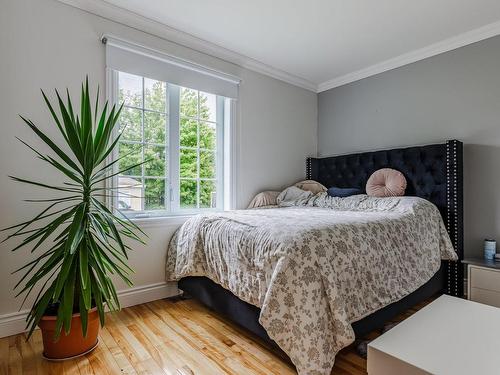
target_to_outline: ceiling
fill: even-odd
[[[246,58],[263,67],[303,86],[321,91],[333,87],[492,36],[500,33],[500,0],[494,0],[268,0],[105,0],[98,0],[135,13],[185,33]]]

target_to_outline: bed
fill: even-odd
[[[450,245],[456,254],[455,259],[462,259],[462,144],[454,140],[442,144],[387,150],[324,158],[308,158],[306,165],[306,177],[320,182],[326,186],[351,187],[362,188],[372,172],[380,168],[389,167],[399,170],[404,174],[408,182],[407,195],[422,198],[434,204],[434,208],[449,234]],[[278,319],[263,319],[269,309],[267,302],[251,300],[253,291],[234,290],[220,280],[216,283],[203,276],[203,272],[192,272],[194,276],[182,277],[179,281],[179,288],[218,312],[223,314],[264,339],[272,342],[268,333],[280,342],[280,347],[290,354],[290,347],[297,347],[293,339],[278,337],[273,325],[283,332],[283,321],[292,321],[294,317],[289,315]],[[410,292],[400,291],[392,297],[395,301],[379,307],[365,316],[360,316],[352,322],[352,330],[356,336],[361,336],[373,329],[381,327],[388,319],[418,302],[440,292],[444,292],[458,296],[462,294],[461,268],[456,261],[445,261],[433,271],[433,275],[424,275],[426,282],[420,282],[420,287]],[[336,351],[353,337],[339,344],[315,336],[312,331],[314,340],[299,348],[304,352],[308,347],[311,353],[304,359],[293,353],[290,357],[301,373],[327,373],[332,362],[319,359],[316,364],[311,364],[316,360],[315,345],[323,345],[324,352]],[[253,212],[230,220],[233,224],[232,230],[237,230],[234,223],[246,221],[247,228],[251,228],[259,213]],[[409,209],[429,209],[423,200],[407,198],[394,207],[411,205]],[[317,331],[319,325],[299,327],[295,338],[308,336],[303,333],[312,327]],[[303,294],[301,298],[307,303],[308,294],[320,294],[326,292],[318,288]],[[407,210],[390,214],[399,220],[408,219]],[[377,217],[381,215],[379,211],[386,209],[377,204],[375,211],[365,215]],[[330,307],[323,307],[323,315],[328,314],[335,315],[336,311],[331,311],[335,303],[330,303]],[[279,218],[267,217],[273,214],[262,212],[263,217],[267,218],[269,227]],[[294,210],[286,211],[287,220],[293,220],[294,216],[304,212],[294,214]],[[334,328],[317,319],[316,324],[322,323],[327,332]],[[259,322],[259,317],[266,322],[267,332]],[[322,210],[325,223],[331,219]],[[421,273],[416,266],[408,272]],[[251,272],[242,272],[241,278],[247,277]],[[383,228],[379,221],[371,226]],[[240,241],[249,242],[248,237],[240,237]],[[293,224],[301,228],[300,221],[296,220]],[[333,324],[341,325],[342,320],[337,319]],[[355,205],[363,205],[367,203],[361,200]],[[424,214],[432,216],[432,208]],[[355,298],[356,290],[352,288],[352,298]],[[279,227],[272,236],[280,234]],[[231,293],[228,289],[233,290],[240,298]],[[316,203],[306,202],[305,205],[315,205]],[[301,210],[312,210],[309,206]],[[384,236],[390,236],[390,229]],[[212,253],[217,253],[217,249],[212,249]],[[404,222],[393,221],[399,225]],[[284,279],[293,278],[291,274]],[[414,260],[408,264],[417,264]],[[351,298],[347,294],[344,299]],[[224,236],[231,237],[227,232]],[[284,299],[281,304],[287,304]]]

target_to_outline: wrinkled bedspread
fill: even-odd
[[[290,358],[301,375],[329,375],[338,351],[353,342],[355,336],[350,324],[406,296],[427,282],[440,268],[441,259],[457,259],[438,209],[432,203],[417,197],[376,198],[360,195],[344,198],[333,198],[321,193],[312,197],[295,201],[292,207],[243,210],[199,215],[191,218],[176,232],[169,246],[166,269],[167,280],[177,280],[186,276],[205,276],[229,290],[242,300],[261,308],[260,322],[270,336]]]

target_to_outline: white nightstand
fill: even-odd
[[[497,307],[500,307],[500,262],[491,261],[480,258],[465,258],[462,263],[467,264],[467,295],[468,299],[474,301]]]

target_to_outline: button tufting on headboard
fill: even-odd
[[[324,158],[312,159],[313,168],[310,178],[314,179],[328,187],[334,186],[341,187],[356,187],[364,190],[366,182],[371,174],[378,169],[387,167],[398,170],[404,174],[407,180],[407,195],[412,195],[422,197],[436,204],[443,215],[446,207],[446,168],[443,162],[446,156],[446,150],[443,144],[436,145],[370,152]]]

